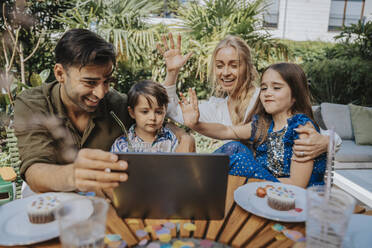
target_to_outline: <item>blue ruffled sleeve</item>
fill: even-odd
[[[285,149],[285,156],[289,164],[292,156],[292,148],[294,144],[294,140],[298,139],[299,137],[298,133],[294,129],[298,128],[301,124],[301,126],[306,125],[309,121],[313,125],[317,132],[320,132],[319,128],[315,124],[307,115],[303,114],[297,114],[292,117],[288,119],[287,124],[288,122],[288,128],[286,133],[284,137]],[[324,175],[325,169],[326,157],[326,153],[323,153],[314,160],[313,170],[309,181],[308,186],[323,184]]]
[[[288,128],[286,133],[284,137],[284,142],[289,144],[292,145],[294,144],[294,140],[298,139],[299,137],[298,133],[293,129],[295,129],[299,127],[300,125],[302,126],[306,125],[306,123],[310,122],[315,128],[318,131],[316,132],[320,132],[319,128],[315,124],[307,115],[303,114],[296,114],[287,120]]]

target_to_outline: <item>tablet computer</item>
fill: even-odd
[[[119,159],[127,161],[129,166],[127,171],[129,176],[128,181],[120,183],[118,187],[114,189],[113,199],[113,203],[117,210],[119,216],[127,218],[174,219],[186,219],[205,220],[220,219],[224,218],[229,159],[228,155],[222,154],[173,153],[119,153]]]

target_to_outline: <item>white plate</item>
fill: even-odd
[[[248,211],[258,216],[277,221],[288,222],[304,222],[306,219],[306,190],[296,186],[279,183],[267,182],[255,182],[253,183],[248,183],[244,185],[239,187],[234,193],[234,199],[239,206]],[[301,213],[294,210],[284,211],[275,210],[268,206],[267,201],[267,195],[263,198],[256,196],[256,191],[258,187],[265,187],[266,185],[283,186],[291,190],[295,193],[296,199],[295,204],[296,208],[300,208],[302,209]]]
[[[27,214],[27,207],[28,203],[34,200],[41,195],[56,195],[61,202],[79,197],[81,198],[81,205],[79,202],[79,207],[86,209],[83,215],[77,215],[77,211],[71,211],[71,215],[75,218],[81,219],[81,220],[89,218],[93,211],[93,207],[90,201],[77,194],[71,193],[47,193],[43,194],[38,194],[25,198],[10,202],[4,205],[0,206],[0,245],[10,246],[17,245],[27,245],[48,240],[59,236],[58,222],[56,220],[45,224],[32,224],[29,220]]]

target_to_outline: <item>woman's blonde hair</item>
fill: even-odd
[[[212,94],[218,97],[224,97],[228,94],[222,88],[218,81],[215,74],[216,60],[216,56],[219,51],[223,48],[230,47],[234,48],[238,52],[239,58],[239,64],[241,60],[245,62],[246,66],[246,72],[245,79],[242,83],[238,77],[238,83],[234,87],[229,97],[230,97],[236,100],[232,102],[234,111],[230,113],[233,125],[241,124],[245,121],[244,119],[247,108],[255,91],[254,82],[258,81],[258,73],[253,64],[251,54],[250,48],[244,40],[237,36],[229,35],[219,42],[215,48],[212,55],[210,65],[210,78],[212,85]]]

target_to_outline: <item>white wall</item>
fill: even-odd
[[[279,0],[279,20],[277,29],[272,28],[268,31],[275,37],[278,38],[303,41],[310,40],[335,41],[332,38],[340,32],[334,31],[328,31],[328,27],[331,3],[331,0]],[[366,16],[368,20],[372,20],[372,0],[366,0],[365,5],[364,16]],[[268,0],[269,3],[272,0]]]

